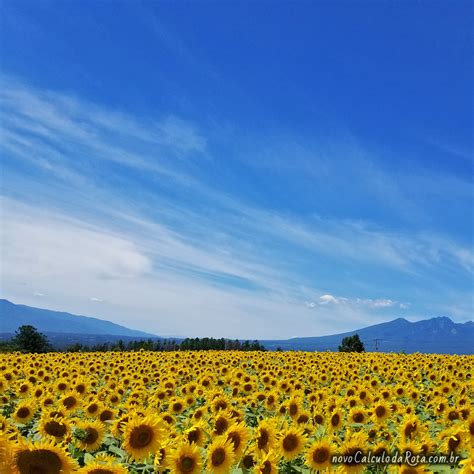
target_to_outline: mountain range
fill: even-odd
[[[0,299],[0,333],[14,333],[21,325],[31,325],[43,333],[74,334],[104,336],[114,336],[139,338],[158,337],[152,334],[127,328],[123,326],[104,320],[92,317],[74,315],[66,312],[60,312],[17,304],[15,304],[5,299]]]
[[[358,334],[368,351],[376,350],[383,352],[412,352],[458,354],[474,354],[474,323],[470,321],[465,323],[456,323],[447,317],[435,317],[430,319],[412,322],[402,318],[344,333],[326,336],[312,337],[302,337],[283,340],[265,340],[260,342],[269,350],[281,349],[286,350],[321,351],[337,351],[343,337]],[[9,339],[21,325],[32,325],[47,336],[56,348],[77,342],[84,344],[94,344],[121,340],[158,339],[157,335],[131,329],[105,320],[16,304],[4,299],[0,299],[0,339]]]
[[[323,351],[337,351],[343,337],[358,334],[367,351],[422,353],[474,354],[474,323],[470,321],[465,323],[456,323],[447,317],[434,317],[434,318],[413,322],[400,318],[387,322],[340,334],[316,337],[303,337],[277,341],[261,341],[269,350],[274,350],[279,347],[284,350]]]

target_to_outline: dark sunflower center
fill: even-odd
[[[271,474],[272,470],[272,466],[270,462],[271,461],[266,460],[263,464],[263,465],[260,471],[263,474]]]
[[[374,456],[380,456],[388,454],[387,449],[385,447],[381,446],[377,448],[373,451]]]
[[[86,431],[87,434],[86,435],[84,440],[86,444],[87,444],[91,445],[95,443],[99,437],[99,433],[98,432],[95,428],[89,427],[88,427]]]
[[[213,451],[213,452],[211,456],[211,461],[213,466],[217,467],[224,463],[224,462],[226,458],[226,453],[224,449],[225,448],[220,447]]]
[[[215,427],[216,434],[220,435],[225,432],[228,427],[228,423],[227,419],[226,419],[222,417],[218,418],[216,422]]]
[[[355,413],[353,417],[354,422],[357,423],[362,423],[364,419],[364,415],[361,413]]]
[[[451,421],[458,419],[459,419],[459,413],[457,411],[453,410],[454,411],[449,412],[448,419]]]
[[[385,407],[381,406],[377,406],[375,410],[375,412],[376,416],[380,418],[381,417],[385,416],[386,412],[386,411]]]
[[[56,422],[58,421],[51,420],[45,424],[45,432],[50,435],[53,436],[57,437],[61,437],[65,435],[67,431],[66,426],[62,423]]]
[[[242,460],[242,463],[245,468],[246,469],[250,469],[255,465],[255,461],[252,455],[248,454],[244,456]]]
[[[234,449],[235,450],[237,450],[239,448],[241,441],[241,439],[239,433],[235,432],[232,432],[228,434],[228,439],[233,443]]]
[[[355,447],[354,448],[350,448],[348,449],[343,453],[348,461],[343,464],[348,465],[350,466],[353,465],[357,465],[357,458],[356,453],[360,452],[359,448]]]
[[[88,470],[89,474],[114,474],[112,470],[104,468],[95,468],[90,471],[89,472]]]
[[[150,427],[146,426],[140,426],[133,429],[130,436],[130,444],[132,448],[143,448],[149,445],[153,438],[153,431]]]
[[[99,417],[100,420],[103,421],[107,421],[111,419],[112,419],[113,415],[112,411],[105,409],[107,410],[102,411],[102,412]]]
[[[325,447],[319,447],[313,451],[312,458],[315,463],[322,463],[326,462],[329,458],[330,452],[329,454],[329,450]]]
[[[461,441],[461,439],[459,435],[455,435],[457,436],[452,436],[448,441],[448,446],[451,451],[455,451],[458,447]]]
[[[96,412],[98,408],[98,405],[94,403],[90,405],[89,405],[87,409],[88,413],[90,413],[92,414]]]
[[[299,443],[298,438],[295,434],[290,434],[284,437],[282,445],[285,451],[290,452],[294,450],[298,447]]]
[[[59,474],[63,468],[59,456],[55,453],[46,449],[37,449],[39,450],[27,451],[21,451],[17,456],[16,464],[20,474]]]
[[[226,409],[227,407],[227,402],[224,400],[219,400],[216,404],[216,408],[221,409]]]
[[[75,406],[77,402],[74,396],[68,396],[63,400],[63,404],[65,407],[69,409],[74,407]]]
[[[190,431],[188,435],[188,441],[191,443],[195,443],[198,441],[199,437],[199,430],[197,429],[193,429],[195,430]]]
[[[314,420],[316,424],[320,424],[320,425],[322,424],[324,420],[322,415],[318,414],[316,416],[315,414]]]
[[[181,458],[180,467],[181,472],[187,473],[193,471],[195,464],[195,462],[193,458],[188,456],[185,456]]]
[[[17,417],[20,418],[27,418],[30,414],[31,412],[29,408],[27,407],[21,407],[17,412]]]
[[[337,414],[333,414],[331,418],[331,423],[334,427],[338,426],[340,421],[340,417],[339,414],[335,413]]]
[[[474,422],[471,422],[469,425],[469,431],[472,436],[474,436]]]
[[[411,438],[411,436],[416,430],[416,423],[409,423],[405,428],[404,433],[407,438]]]
[[[269,435],[267,431],[265,430],[261,430],[260,434],[257,441],[257,445],[259,449],[264,449],[267,445],[269,441]]]
[[[307,415],[303,414],[299,416],[297,420],[297,423],[301,424],[306,423],[309,419],[309,417]]]
[[[298,411],[298,407],[297,404],[293,403],[289,405],[289,412],[292,416],[296,415]]]

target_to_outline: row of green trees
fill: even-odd
[[[72,345],[67,348],[66,352],[97,352],[146,350],[150,351],[225,350],[252,351],[266,351],[265,347],[256,340],[252,342],[248,341],[230,340],[222,338],[218,339],[204,337],[206,338],[187,338],[180,342],[172,340],[137,340],[126,342],[120,340],[114,343],[103,343],[90,346],[78,343]],[[6,352],[17,351],[35,353],[42,353],[54,350],[47,338],[34,327],[30,325],[20,326],[10,341],[0,343],[0,351]],[[344,337],[341,344],[338,348],[340,352],[361,352],[365,351],[364,345],[357,334],[352,336]]]
[[[223,350],[256,351],[266,351],[265,347],[257,341],[252,342],[248,341],[242,342],[238,340],[227,340],[223,338],[217,339],[205,337],[206,338],[187,338],[180,342],[173,340],[155,340],[151,339],[145,340],[134,340],[126,343],[122,340],[111,343],[107,342],[89,346],[81,343],[76,343],[66,348],[66,352],[97,352],[120,351],[129,351],[146,350],[150,351]],[[45,335],[41,333],[34,327],[30,325],[26,325],[20,327],[16,332],[14,337],[9,341],[0,344],[0,351],[6,352],[17,351],[35,353],[43,353],[53,351],[54,349]]]

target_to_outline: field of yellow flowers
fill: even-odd
[[[228,473],[375,472],[456,472],[471,473],[474,441],[474,358],[470,356],[412,355],[365,353],[241,352],[226,351],[189,352],[139,352],[20,354],[0,354],[0,473],[53,474],[75,472],[91,474],[160,473]],[[392,463],[376,463],[394,453],[418,455],[449,454],[461,457],[457,461],[441,465],[418,464],[411,466],[398,458]],[[365,463],[356,462],[356,453],[366,455]]]

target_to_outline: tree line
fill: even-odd
[[[91,345],[76,343],[68,346],[63,350],[66,352],[98,352],[121,351],[135,351],[142,350],[163,352],[170,351],[209,350],[265,351],[265,347],[257,341],[248,341],[230,340],[222,338],[218,339],[206,337],[204,338],[187,338],[181,341],[177,341],[168,339],[156,340],[151,339],[143,340],[134,340],[126,342],[119,340],[116,342],[108,342]],[[37,353],[42,353],[55,351],[55,349],[50,343],[45,335],[41,333],[34,327],[30,325],[20,326],[16,332],[14,337],[8,341],[0,342],[0,352],[10,352],[15,351]]]
[[[222,338],[218,339],[206,337],[202,338],[187,338],[181,341],[167,339],[155,340],[151,339],[143,340],[134,340],[125,342],[121,340],[90,345],[79,343],[72,344],[64,349],[65,352],[98,352],[121,351],[136,351],[140,350],[164,352],[171,351],[210,350],[262,351],[267,349],[257,341],[249,341],[231,340]],[[19,327],[12,340],[0,342],[0,352],[11,352],[16,351],[34,353],[43,353],[57,350],[51,345],[46,336],[30,325],[26,325]],[[365,348],[357,333],[352,336],[344,337],[341,344],[338,348],[339,352],[364,352]]]

